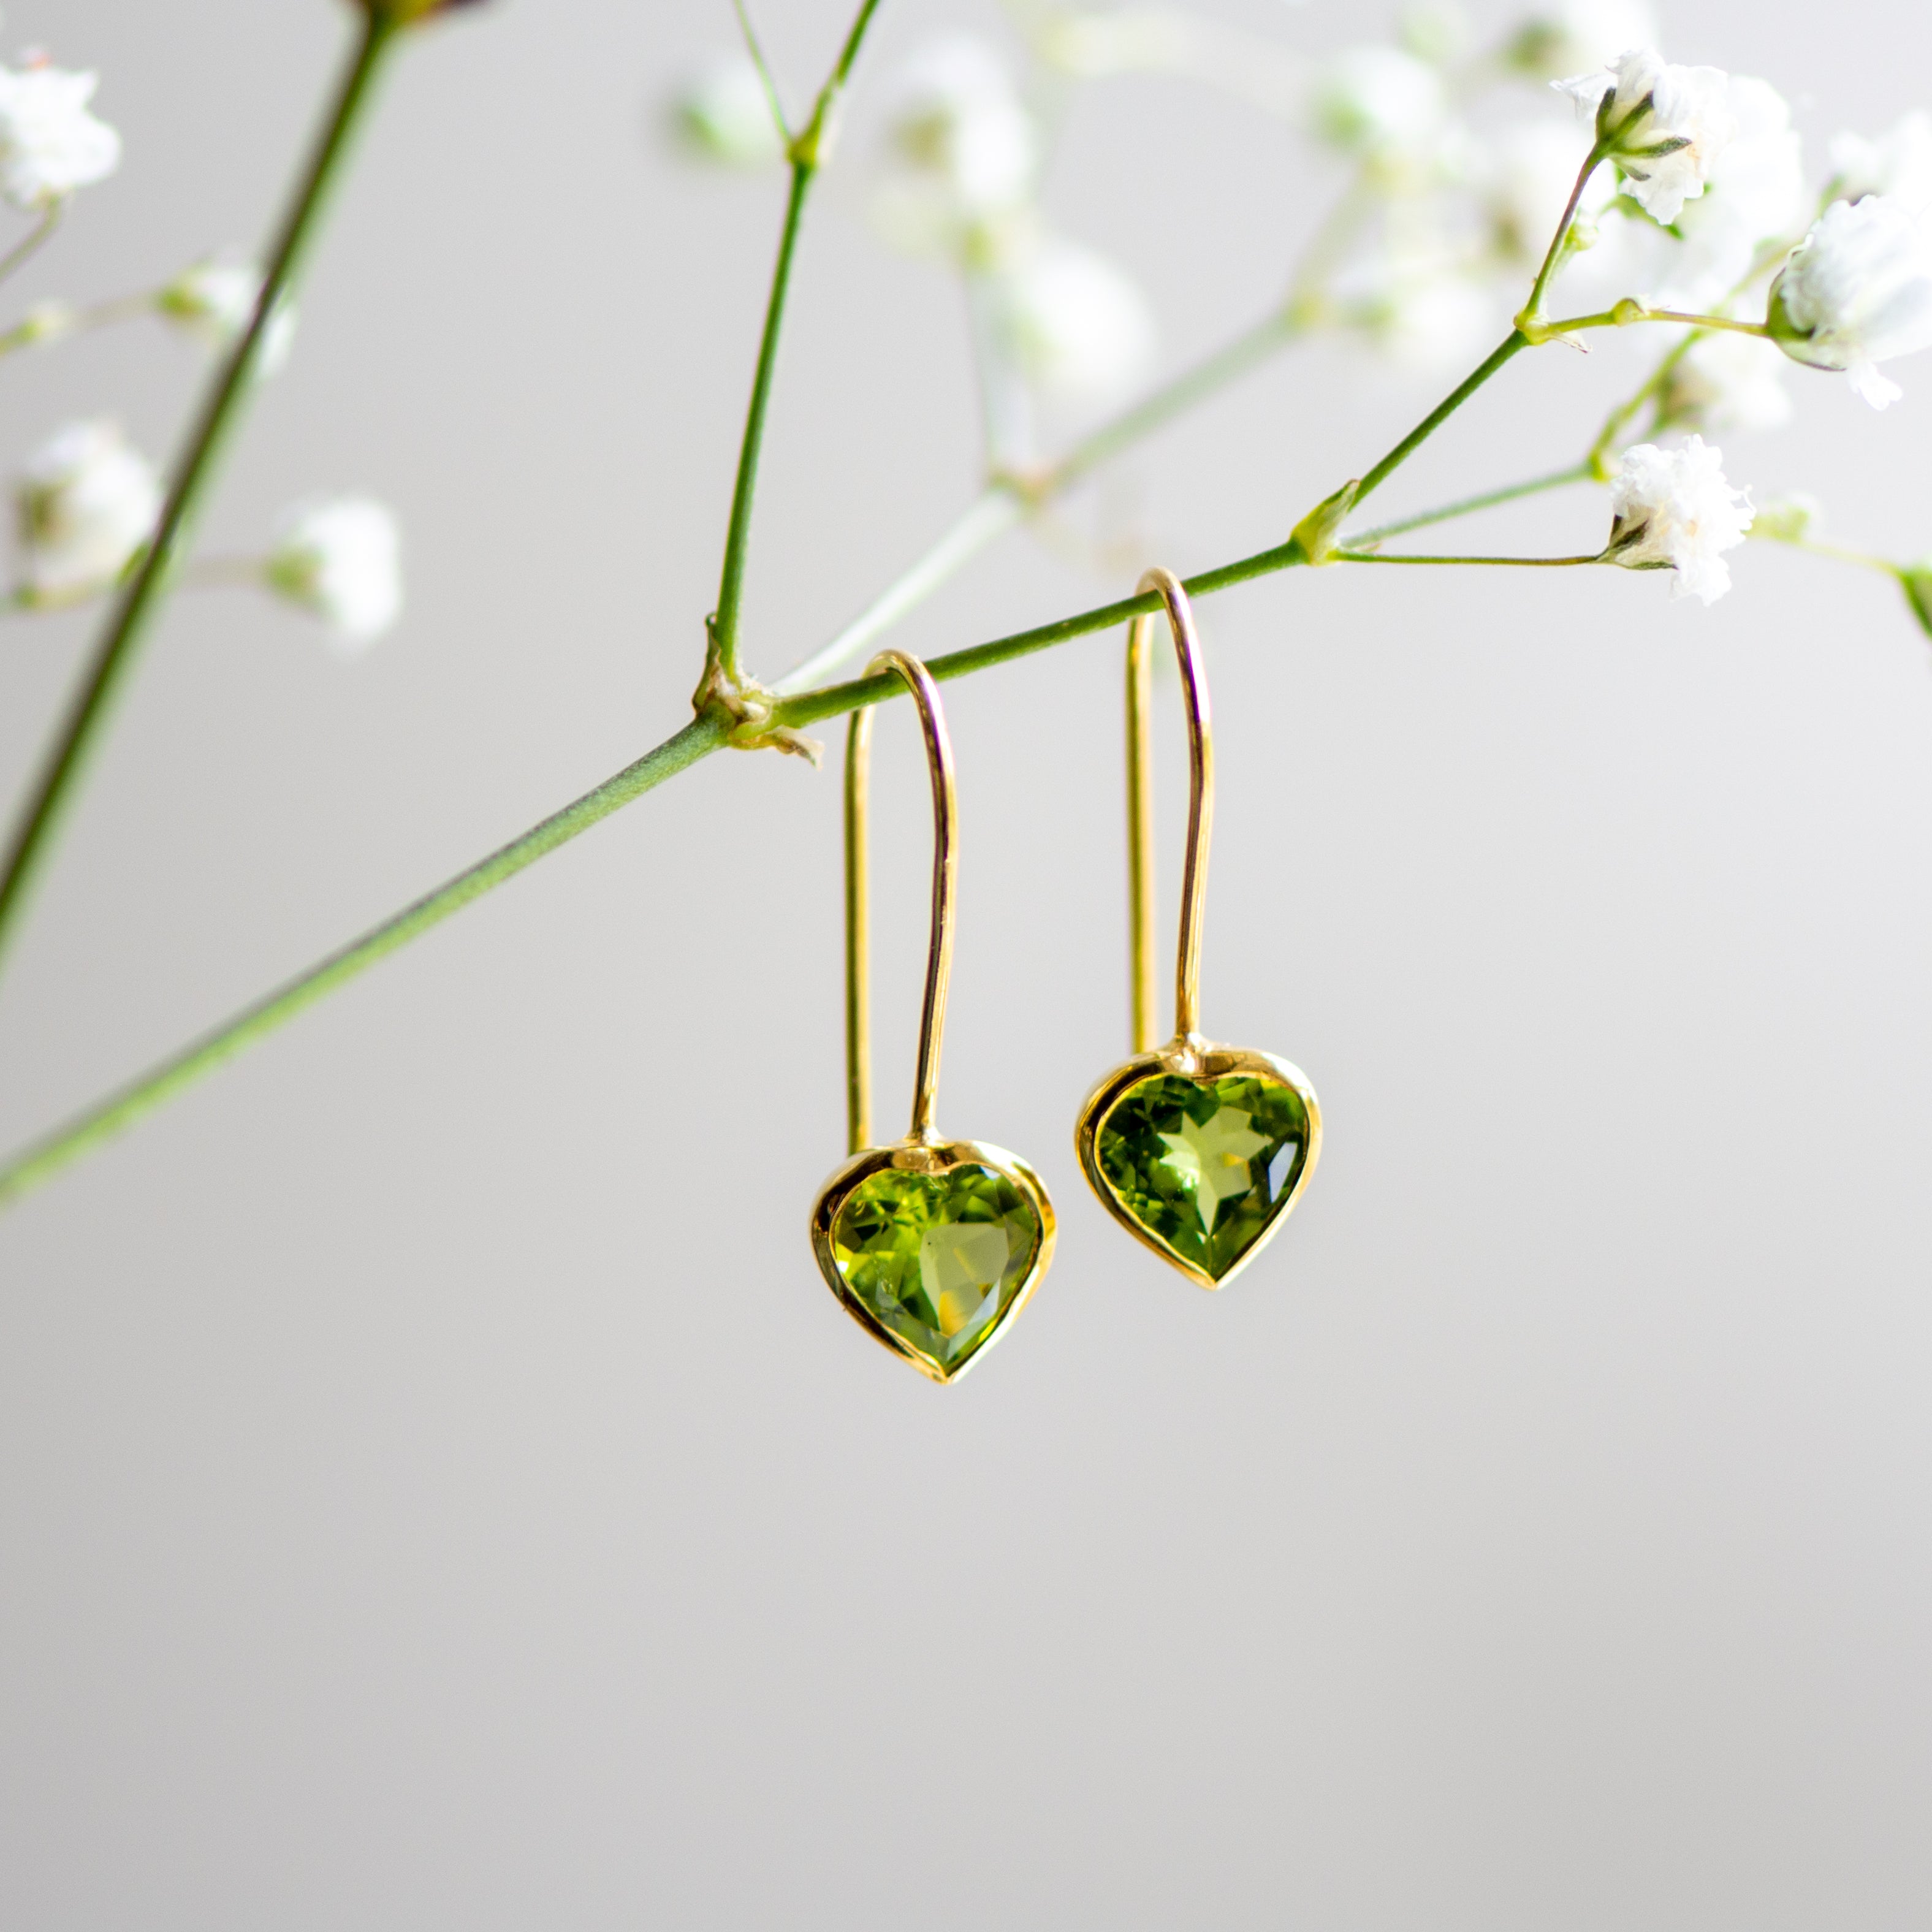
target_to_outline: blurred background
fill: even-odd
[[[836,764],[724,753],[649,796],[255,1050],[0,1220],[0,1919],[22,1928],[983,1924],[1343,1928],[1922,1926],[1932,1906],[1932,674],[1897,586],[1754,543],[1732,554],[1736,588],[1710,610],[1622,572],[1298,572],[1202,605],[1222,771],[1204,1019],[1216,1036],[1285,1054],[1308,1070],[1328,1124],[1322,1166],[1292,1222],[1228,1292],[1204,1296],[1120,1235],[1088,1196],[1071,1153],[1074,1116],[1126,1043],[1118,638],[949,685],[963,813],[962,902],[941,1123],[1020,1151],[1043,1172],[1062,1216],[1051,1279],[1000,1350],[963,1387],[938,1390],[868,1342],[828,1295],[805,1235],[808,1206],[842,1150]],[[345,663],[315,625],[254,592],[184,593],[140,663],[0,996],[0,1138],[14,1146],[628,762],[688,717],[782,201],[782,176],[704,168],[664,132],[667,98],[735,42],[727,0],[482,5],[427,32],[402,57],[333,214],[287,369],[261,395],[206,525],[206,548],[261,548],[277,509],[317,489],[367,490],[406,533],[408,608],[366,657]],[[822,644],[956,514],[976,487],[980,432],[956,279],[881,244],[872,194],[880,102],[896,67],[957,27],[1022,58],[992,4],[887,0],[808,221],[758,502],[746,656],[766,677]],[[351,10],[326,0],[15,0],[8,57],[98,70],[121,170],[7,292],[91,300],[230,244],[258,248],[342,53]],[[1441,371],[1327,336],[1271,363],[1110,472],[1040,537],[1006,536],[896,634],[936,653],[1120,595],[1154,558],[1192,572],[1274,542],[1448,386]],[[1264,311],[1343,177],[1291,121],[1212,84],[1129,74],[1058,96],[1045,206],[1144,291],[1171,371]],[[1704,0],[1670,8],[1670,58],[1764,75],[1790,98],[1816,173],[1841,129],[1870,131],[1924,102],[1932,16],[1894,0],[1852,0],[1828,16]],[[1792,488],[1826,500],[1830,529],[1894,557],[1932,544],[1932,356],[1893,370],[1907,390],[1875,415],[1840,380],[1794,370],[1797,422],[1725,438],[1727,471],[1763,500]],[[1640,364],[1624,343],[1522,358],[1386,489],[1389,516],[1571,460]],[[207,361],[155,325],[22,355],[0,380],[0,456],[105,411],[156,454],[176,436]],[[910,1096],[928,838],[922,776],[904,707],[878,734],[878,1113],[892,1130]],[[88,646],[96,614],[13,620],[0,632],[0,772],[16,796]],[[1483,548],[1592,549],[1607,526],[1600,493],[1553,495],[1466,527]],[[1394,18],[1200,1],[1230,31],[1320,57]],[[843,0],[758,10],[796,104],[830,61]],[[1184,747],[1163,710],[1163,932],[1172,932]]]

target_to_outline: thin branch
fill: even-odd
[[[717,606],[709,622],[706,679],[716,672],[734,684],[739,676],[737,636],[752,515],[771,388],[803,208],[820,164],[830,119],[879,0],[864,0],[805,129],[790,142],[791,176],[778,255],[775,262],[734,484]]]
[[[1338,539],[1338,549],[1359,554],[1394,536],[1454,519],[1578,482],[1592,480],[1593,472],[1587,460],[1565,469],[1520,483],[1499,488],[1358,532],[1351,532]]]
[[[783,142],[788,149],[794,139],[773,76],[752,22],[745,0],[734,0],[734,5],[749,56],[760,82],[775,124]]]
[[[73,795],[92,745],[145,632],[164,601],[201,498],[214,475],[221,449],[250,388],[262,338],[284,292],[291,287],[382,62],[397,28],[397,16],[373,8],[347,67],[323,134],[292,196],[250,324],[218,375],[177,466],[152,542],[134,568],[103,632],[77,697],[19,825],[0,878],[0,945],[10,936],[62,810]]]
[[[718,748],[724,740],[724,722],[712,716],[698,719],[602,784],[183,1049],[0,1167],[0,1205],[10,1202],[73,1159],[104,1141],[249,1045],[598,820]]]
[[[65,210],[66,196],[62,196],[47,203],[34,229],[10,250],[0,257],[0,280],[4,280],[23,266],[51,237],[60,224]]]
[[[1384,554],[1378,552],[1354,552],[1338,549],[1333,560],[1341,562],[1413,565],[1486,566],[1540,568],[1568,567],[1598,563],[1603,560],[1600,554],[1557,557],[1530,557],[1507,556]]]

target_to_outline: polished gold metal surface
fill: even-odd
[[[987,1352],[1024,1306],[1049,1266],[1057,1236],[1056,1220],[1045,1185],[1028,1163],[992,1144],[944,1139],[934,1124],[952,958],[958,862],[957,802],[952,754],[938,687],[922,662],[908,653],[889,649],[874,658],[868,670],[892,670],[906,682],[920,716],[928,764],[934,818],[932,918],[910,1130],[904,1139],[885,1147],[872,1147],[869,986],[869,871],[868,845],[871,706],[854,712],[848,735],[844,801],[848,1159],[820,1190],[810,1219],[813,1251],[829,1286],[852,1317],[879,1342],[938,1383],[956,1382]],[[834,1232],[842,1209],[866,1181],[891,1171],[940,1178],[975,1168],[991,1170],[1016,1189],[1038,1228],[1029,1252],[1006,1269],[1017,1280],[1009,1300],[962,1360],[944,1361],[894,1330],[844,1277],[835,1251]]]
[[[1151,644],[1154,618],[1150,614],[1136,617],[1130,624],[1125,670],[1130,910],[1131,1030],[1136,1052],[1150,1051],[1156,1040],[1154,942],[1156,916],[1152,780],[1152,707]]]
[[[1150,650],[1154,616],[1137,616],[1130,624],[1126,658],[1128,802],[1132,1058],[1102,1078],[1084,1101],[1076,1124],[1076,1148],[1084,1174],[1103,1205],[1135,1237],[1201,1286],[1215,1289],[1232,1280],[1261,1251],[1298,1200],[1316,1164],[1322,1135],[1318,1102],[1305,1076],[1290,1063],[1275,1056],[1214,1043],[1198,1032],[1198,1001],[1207,880],[1214,814],[1214,766],[1210,700],[1191,604],[1182,582],[1171,572],[1156,568],[1145,573],[1137,588],[1160,594],[1176,651],[1189,733],[1190,780],[1189,824],[1175,970],[1175,1032],[1168,1045],[1156,1048],[1153,969],[1154,881],[1153,860]],[[1260,1238],[1217,1280],[1190,1262],[1135,1216],[1103,1172],[1100,1156],[1100,1136],[1113,1108],[1142,1082],[1165,1075],[1207,1085],[1228,1077],[1251,1077],[1291,1087],[1303,1102],[1308,1122],[1307,1147],[1291,1191],[1274,1204]]]

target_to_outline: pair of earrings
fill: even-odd
[[[958,846],[952,754],[936,682],[916,657],[888,650],[870,668],[896,672],[908,686],[920,719],[929,766],[935,824],[932,924],[912,1121],[906,1138],[886,1146],[871,1145],[867,822],[871,707],[853,713],[844,764],[848,1158],[821,1189],[812,1213],[811,1239],[822,1274],[842,1304],[870,1334],[937,1382],[955,1381],[1010,1326],[1048,1270],[1055,1242],[1054,1212],[1040,1177],[1019,1157],[991,1144],[944,1138],[933,1123],[951,957]],[[1149,571],[1138,588],[1160,594],[1180,664],[1190,744],[1190,807],[1176,980],[1174,1037],[1155,1048],[1149,614],[1131,622],[1126,662],[1133,1057],[1101,1079],[1081,1109],[1074,1138],[1082,1170],[1103,1205],[1136,1238],[1205,1288],[1220,1287],[1259,1252],[1292,1206],[1314,1166],[1322,1139],[1318,1104],[1299,1070],[1275,1056],[1211,1043],[1198,1032],[1198,978],[1214,781],[1209,700],[1190,604],[1180,582],[1168,571]]]

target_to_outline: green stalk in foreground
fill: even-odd
[[[141,640],[164,603],[199,508],[252,384],[264,333],[280,301],[291,290],[384,56],[400,27],[394,15],[372,8],[347,66],[323,134],[292,195],[249,326],[215,379],[176,467],[152,543],[142,556],[109,617],[62,729],[22,816],[0,876],[0,952],[17,924],[28,888],[46,853],[61,813],[76,790],[88,756]]]
[[[777,258],[775,263],[734,484],[716,609],[709,621],[704,694],[718,678],[730,686],[738,680],[737,634],[753,506],[770,398],[804,208],[831,136],[839,99],[879,0],[863,0],[831,74],[819,93],[807,125],[790,142],[790,180]],[[764,64],[752,38],[753,54],[762,74]]]
[[[7,1204],[361,972],[635,798],[733,740],[740,723],[724,699],[712,696],[690,724],[604,783],[242,1012],[0,1166],[0,1206]],[[1158,609],[1158,596],[1150,592],[1120,600],[928,662],[928,669],[940,681],[971,674]],[[795,728],[904,693],[896,676],[880,675],[802,694],[778,702],[759,728]],[[1289,540],[1184,580],[1190,594],[1198,596],[1313,560],[1301,541]],[[1367,475],[1378,482],[1524,345],[1515,334]]]

